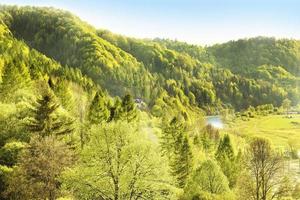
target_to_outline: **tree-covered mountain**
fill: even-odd
[[[300,42],[295,40],[278,40],[271,38],[258,38],[246,39],[205,47],[172,40],[158,39],[136,39],[112,33],[106,30],[96,29],[67,11],[44,7],[32,7],[0,6],[0,199],[99,199],[180,199],[184,200],[201,199],[243,199],[242,196],[254,192],[264,200],[275,195],[279,199],[292,194],[285,191],[287,182],[282,175],[282,154],[278,155],[266,139],[245,137],[241,134],[225,134],[204,122],[204,115],[242,111],[250,116],[252,112],[276,112],[281,105],[286,110],[299,103],[300,95],[298,86],[299,78]],[[267,191],[252,186],[258,182],[271,189]],[[271,173],[265,174],[265,164],[270,167]],[[257,173],[254,179],[252,173]],[[295,153],[294,149],[289,152]]]
[[[254,106],[271,103],[278,107],[285,98],[291,99],[294,104],[298,102],[297,96],[299,92],[295,86],[297,82],[297,69],[299,61],[299,42],[290,40],[277,40],[270,38],[256,38],[207,47],[202,47],[175,41],[157,39],[153,40],[141,40],[113,34],[108,31],[95,29],[70,13],[52,8],[37,8],[25,7],[21,8],[2,6],[2,19],[15,38],[22,40],[30,47],[35,49],[50,58],[60,63],[63,67],[76,68],[109,91],[110,95],[123,95],[127,92],[131,92],[136,97],[140,97],[152,107],[157,104],[156,99],[165,95],[178,100],[185,106],[196,106],[208,112],[216,112],[210,107],[230,107],[238,110],[245,109],[251,105]],[[159,110],[164,105],[157,105],[155,111]],[[241,103],[241,99],[247,99],[246,102]]]
[[[140,40],[113,34],[107,31],[98,31],[98,35],[121,48],[125,51],[132,54],[141,62],[153,73],[162,73],[166,79],[175,79],[177,83],[187,97],[198,106],[209,111],[209,105],[234,108],[238,110],[247,108],[251,105],[254,106],[271,103],[278,107],[284,99],[288,98],[292,100],[294,104],[298,104],[299,91],[297,87],[299,77],[296,72],[287,70],[283,65],[284,62],[294,63],[294,68],[298,67],[296,66],[298,56],[293,57],[288,55],[277,60],[261,62],[251,65],[255,67],[250,68],[242,63],[238,65],[240,70],[236,70],[227,63],[221,59],[226,59],[233,62],[240,59],[239,55],[244,53],[246,58],[260,55],[247,55],[247,51],[252,52],[258,47],[249,45],[249,49],[243,48],[239,48],[238,45],[233,45],[238,53],[234,54],[229,48],[227,54],[222,52],[220,57],[216,52],[220,51],[233,42],[226,43],[222,45],[217,45],[210,47],[202,47],[181,42],[175,41],[155,39],[156,40]],[[281,40],[275,41],[278,45],[275,51],[271,45],[267,48],[261,48],[260,60],[267,59],[263,57],[263,51],[267,51],[269,60],[273,59],[269,55],[278,56],[282,55],[280,48]],[[252,40],[257,41],[258,46],[260,45],[260,40],[264,40],[263,45],[266,41],[274,39],[267,38],[263,39],[259,38],[253,38]],[[171,70],[158,71],[166,66],[170,66]],[[297,40],[289,42],[297,44]],[[290,52],[294,52],[296,48],[292,48]],[[160,66],[156,69],[152,66]],[[249,40],[242,40],[246,43]],[[273,49],[268,52],[268,48]],[[291,54],[296,56],[296,53]]]
[[[277,40],[274,38],[259,37],[255,38],[233,41],[223,44],[217,45],[207,48],[215,58],[217,63],[221,66],[226,67],[232,70],[232,71],[241,73],[251,71],[251,68],[255,68],[259,66],[264,65],[281,66],[287,71],[291,73],[296,76],[299,76],[300,54],[300,41],[296,40],[281,39]]]

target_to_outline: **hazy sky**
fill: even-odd
[[[279,38],[291,38],[300,39],[300,0],[96,0],[4,0],[0,0],[1,4],[33,5],[46,6],[51,6],[68,10],[72,12],[84,20],[98,28],[108,29],[116,33],[142,38],[153,38],[157,37],[175,39],[191,43],[204,44],[209,44],[218,43],[234,39],[258,36],[273,36]]]

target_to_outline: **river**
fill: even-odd
[[[223,129],[224,128],[224,124],[221,118],[221,116],[217,115],[213,116],[207,116],[206,119],[206,123],[214,127],[215,128],[219,129]]]

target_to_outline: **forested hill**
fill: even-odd
[[[249,194],[255,194],[257,200],[279,199],[292,196],[299,200],[299,187],[286,171],[285,159],[296,158],[299,149],[298,132],[300,122],[285,115],[267,116],[262,123],[264,129],[259,129],[254,120],[261,121],[264,115],[288,113],[289,108],[300,103],[299,79],[300,42],[295,40],[278,40],[271,38],[260,38],[245,39],[207,47],[203,47],[172,40],[131,38],[92,27],[67,11],[43,7],[0,6],[0,200],[17,199],[62,199],[112,199],[116,200],[135,199],[159,200],[164,199],[193,200],[197,199],[222,200],[249,199]],[[219,129],[207,123],[204,115],[219,114],[229,127],[241,123],[241,127]],[[266,138],[252,138],[252,134],[276,139],[276,151]]]
[[[126,37],[103,30],[97,30],[69,12],[51,8],[0,6],[1,13],[2,29],[6,30],[11,40],[50,60],[61,68],[68,71],[76,69],[79,74],[108,92],[112,96],[120,96],[129,93],[136,98],[142,98],[152,113],[157,116],[161,116],[165,109],[180,106],[180,113],[193,108],[200,108],[209,113],[213,113],[222,108],[231,108],[237,110],[246,109],[250,106],[256,106],[264,104],[272,104],[279,107],[283,100],[287,98],[294,104],[298,103],[300,94],[297,87],[300,64],[300,42],[295,40],[278,40],[263,37],[234,41],[209,47],[203,47],[170,40],[144,40]],[[46,66],[36,66],[42,69]],[[51,76],[49,71],[44,72]]]

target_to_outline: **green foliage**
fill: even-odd
[[[1,114],[0,115],[0,148],[2,148],[7,142],[12,141],[21,141],[25,142],[29,141],[30,135],[29,137],[28,132],[24,126],[27,121],[27,117],[29,113],[29,107],[30,106],[25,103],[11,104],[4,104],[0,103]]]
[[[101,91],[97,91],[92,101],[89,109],[88,118],[91,124],[100,124],[103,122],[107,121],[109,116],[109,112],[107,104],[105,101],[105,97],[103,93]]]
[[[235,71],[244,71],[249,68],[260,66],[265,64],[269,65],[278,66],[283,66],[288,71],[292,73],[296,73],[299,71],[298,64],[300,60],[298,56],[300,51],[300,46],[299,41],[293,40],[289,40],[285,39],[277,40],[274,38],[259,37],[255,38],[233,41],[224,44],[216,45],[212,46],[209,50],[215,57],[217,62],[234,70]]]
[[[132,199],[138,198],[157,199],[171,198],[173,194],[172,180],[168,174],[168,169],[164,159],[161,157],[156,144],[152,143],[144,134],[135,130],[130,123],[119,122],[113,122],[99,127],[94,127],[91,134],[91,140],[83,150],[78,166],[65,172],[63,180],[65,189],[71,192],[79,199]]]
[[[220,137],[219,130],[214,128],[212,125],[209,124],[205,126],[201,132],[200,139],[202,146],[203,150],[208,153],[214,150],[214,148],[217,144],[219,140]]]
[[[284,108],[288,114],[288,112],[289,108],[290,110],[291,105],[291,101],[288,99],[284,99],[282,103],[283,110]]]
[[[49,78],[48,83],[50,87],[58,98],[60,105],[65,109],[72,112],[74,107],[74,98],[70,87],[70,83],[62,79],[57,79],[55,84],[50,77]]]
[[[232,188],[236,183],[237,178],[241,170],[241,160],[240,155],[235,155],[234,153],[232,144],[229,135],[226,134],[219,142],[219,144],[215,154],[216,159],[224,174],[227,178],[229,182],[229,186]]]
[[[72,154],[68,146],[63,143],[56,140],[53,136],[42,138],[38,136],[32,138],[29,144],[29,148],[25,150],[12,174],[9,178],[8,182],[8,186],[5,192],[5,196],[14,199],[40,199],[40,198],[52,200],[56,199],[59,194],[59,188],[60,182],[58,181],[58,177],[65,168],[71,165],[72,161]]]
[[[225,175],[222,172],[219,166],[214,161],[210,160],[207,160],[202,162],[198,168],[194,171],[185,189],[185,193],[187,197],[187,199],[209,199],[211,198],[206,198],[201,196],[205,194],[206,192],[208,197],[209,197],[209,194],[224,194],[230,191],[229,188],[228,182]],[[204,193],[201,195],[198,194],[202,192]]]
[[[192,169],[192,157],[191,148],[188,137],[187,138],[186,128],[183,121],[181,121],[179,117],[175,117],[169,122],[165,122],[168,123],[163,125],[161,141],[162,152],[169,158],[169,160],[173,176],[176,178],[178,186],[182,188],[184,187]]]
[[[6,189],[7,185],[7,181],[9,177],[10,177],[12,172],[13,172],[13,168],[5,166],[6,165],[0,165],[0,192],[2,195],[2,192]],[[0,199],[4,199],[1,197],[0,195]]]
[[[56,103],[56,102],[53,95],[49,92],[46,92],[37,102],[35,107],[32,111],[33,113],[33,117],[31,121],[27,126],[29,130],[30,131],[38,134],[43,137],[53,135],[61,135],[68,134],[72,132],[72,122],[69,118],[69,121],[65,122],[58,118],[57,114],[55,113],[60,105]]]
[[[135,88],[136,82],[142,82],[149,76],[141,64],[137,62],[135,58],[100,37],[97,37],[96,32],[92,27],[84,23],[78,18],[67,12],[50,8],[16,7],[2,6],[1,9],[7,17],[7,24],[16,37],[23,40],[32,47],[36,49],[51,58],[55,59],[64,66],[69,66],[73,68],[79,68],[84,75],[88,75],[97,83],[106,88],[114,95],[124,95],[126,87],[139,94],[141,88]],[[143,87],[143,83],[139,83],[137,87]],[[121,82],[123,87],[119,87]]]
[[[70,13],[52,8],[0,6],[0,192],[6,189],[6,195],[3,199],[52,199],[62,197],[73,199],[177,199],[183,189],[182,199],[235,199],[230,188],[239,192],[237,199],[251,195],[255,185],[250,166],[255,161],[253,152],[245,155],[251,156],[246,166],[241,167],[241,151],[236,155],[231,140],[233,136],[226,135],[211,126],[204,126],[202,114],[218,114],[226,110],[239,110],[241,117],[236,120],[241,126],[245,118],[249,126],[234,132],[236,137],[243,136],[252,130],[260,128],[257,124],[251,124],[255,119],[276,112],[281,105],[287,112],[300,101],[300,92],[298,87],[300,51],[299,41],[291,40],[277,40],[270,38],[257,38],[235,41],[209,47],[203,47],[176,41],[159,39],[143,40],[118,35],[102,30],[96,30]],[[280,136],[280,143],[293,133],[297,139],[297,120],[284,119],[283,127],[293,127]],[[278,197],[299,196],[297,186],[294,192],[286,192],[286,188],[292,188],[285,179],[281,178],[278,188],[272,189],[272,195],[279,191],[288,195]],[[262,131],[250,134],[267,134],[267,129],[272,131],[271,137],[283,130],[275,130],[274,123],[281,127],[283,119],[268,123],[264,123]],[[261,142],[265,144],[268,161],[277,161],[267,142]],[[79,159],[74,166],[71,161],[70,151],[78,153]],[[297,143],[289,143],[290,152],[297,153]],[[72,151],[64,144],[60,141],[72,141]],[[216,162],[207,158],[215,156]],[[275,178],[269,181],[275,184]],[[58,142],[56,135],[61,135]],[[259,191],[264,191],[261,185]],[[244,138],[238,138],[244,142]],[[258,176],[262,176],[264,170]]]
[[[19,155],[19,154],[23,149],[25,146],[25,144],[21,142],[8,142],[10,143],[6,143],[0,150],[0,165],[5,165],[11,167],[17,163],[17,159]]]
[[[131,95],[128,94],[124,96],[122,100],[120,114],[121,112],[121,118],[127,121],[128,122],[130,122],[137,118],[137,113],[136,106],[134,100],[133,100]]]

